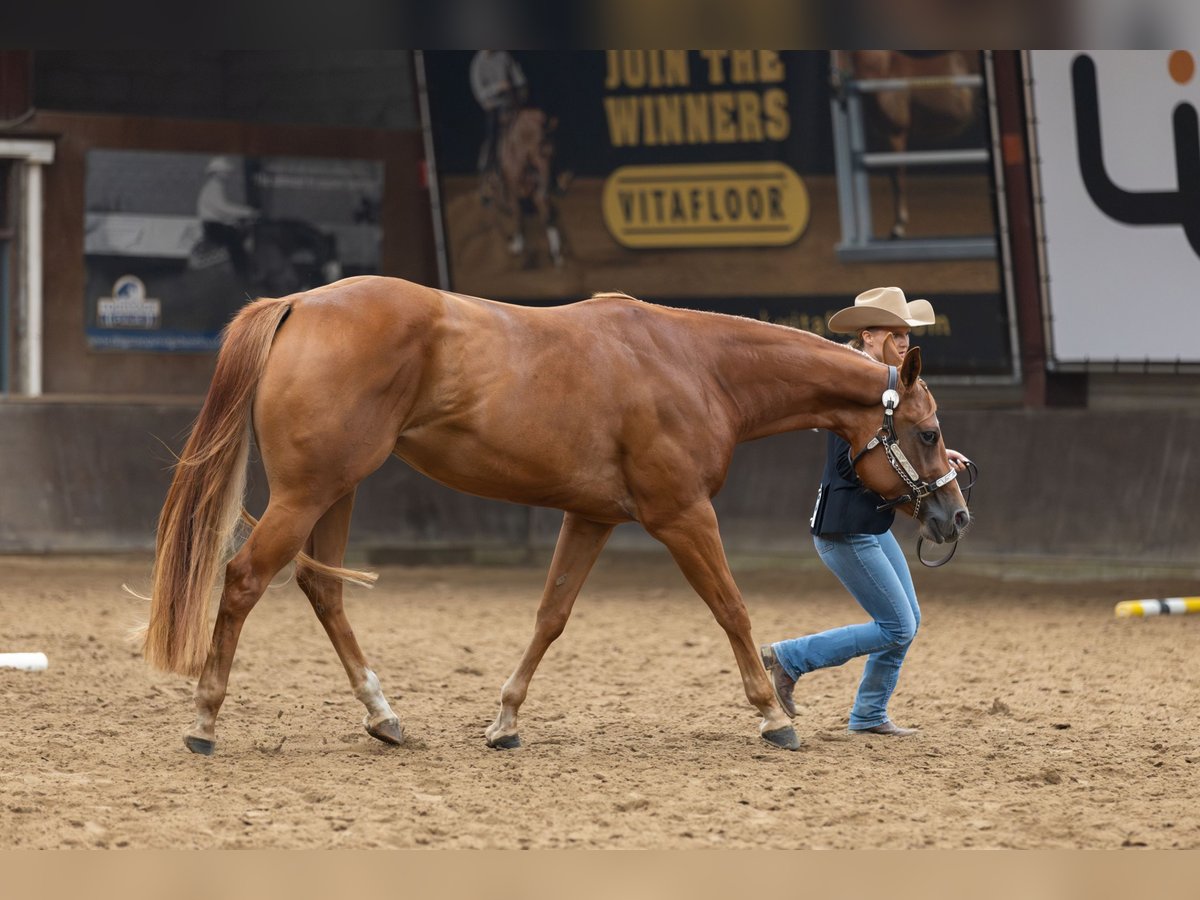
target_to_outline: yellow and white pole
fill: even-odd
[[[1119,602],[1114,609],[1117,617],[1143,617],[1174,614],[1200,613],[1200,596],[1159,599],[1152,599],[1132,600]]]

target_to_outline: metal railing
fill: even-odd
[[[874,93],[897,90],[941,89],[949,87],[963,87],[980,88],[984,86],[983,75],[949,75],[947,76],[919,76],[908,78],[860,79],[846,78],[845,83],[853,85],[853,89],[861,93]]]
[[[992,160],[990,148],[879,152],[868,151],[863,106],[863,96],[890,91],[908,91],[965,87],[980,90],[986,85],[985,76],[972,74],[902,78],[857,79],[837,66],[837,53],[832,58],[831,80],[834,87],[832,106],[835,161],[842,239],[836,249],[840,259],[858,261],[886,260],[985,259],[998,255],[995,235],[881,239],[874,237],[870,182],[871,171],[911,167],[986,165]]]

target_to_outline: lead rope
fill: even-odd
[[[928,561],[922,556],[921,551],[924,541],[923,535],[918,534],[916,549],[918,560],[926,567],[935,568],[943,566],[954,557],[959,541],[955,541],[950,552],[946,556],[935,562]],[[965,502],[969,505],[971,491],[978,477],[978,467],[974,462],[968,460],[965,465],[970,477],[970,481],[962,490]]]

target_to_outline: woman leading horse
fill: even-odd
[[[908,565],[891,529],[896,511],[884,498],[865,489],[855,472],[851,446],[841,437],[831,432],[827,440],[827,460],[810,523],[819,556],[873,620],[762,646],[759,650],[784,710],[794,716],[793,686],[802,674],[842,664],[855,657],[868,656],[849,722],[850,732],[906,736],[915,730],[898,726],[888,717],[887,707],[898,680],[901,666],[920,624],[920,608]],[[873,359],[887,363],[887,354],[908,351],[910,328],[935,324],[933,307],[925,299],[907,301],[901,288],[885,286],[859,294],[853,306],[836,312],[827,322],[831,332],[855,335],[849,345]],[[970,460],[955,450],[945,450],[954,473],[963,471]],[[922,439],[931,444],[939,428],[936,418],[924,421]]]
[[[351,630],[342,605],[342,579],[368,577],[341,568],[357,484],[393,455],[445,485],[479,496],[562,509],[565,514],[529,646],[501,691],[501,710],[485,736],[492,748],[518,746],[517,715],[536,667],[567,622],[575,598],[615,525],[636,520],[663,543],[730,639],[748,700],[761,714],[760,734],[774,745],[795,749],[800,744],[758,656],[746,610],[725,558],[711,501],[722,485],[736,444],[787,430],[819,427],[841,434],[857,451],[880,431],[885,389],[896,392],[893,433],[923,485],[943,484],[919,505],[922,533],[935,542],[955,541],[969,518],[939,436],[931,443],[920,438],[936,408],[920,374],[919,349],[891,367],[815,335],[750,319],[661,307],[611,293],[557,308],[527,308],[453,294],[390,278],[363,275],[282,299],[261,299],[245,307],[227,328],[210,390],[180,460],[160,518],[145,657],[163,670],[198,676],[196,722],[184,739],[192,751],[210,753],[242,624],[275,574],[297,559],[297,579],[334,645],[375,738],[398,745],[404,733]],[[250,427],[255,434],[271,492],[266,511],[226,566],[223,556],[241,510]],[[869,452],[857,466],[864,483],[886,497],[907,489],[883,452]],[[209,640],[207,609],[224,567],[217,623]]]

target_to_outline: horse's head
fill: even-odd
[[[864,484],[894,506],[916,517],[921,524],[921,533],[928,540],[939,543],[957,540],[970,522],[970,514],[945,450],[934,398],[920,376],[921,358],[919,347],[912,347],[902,359],[888,336],[884,346],[884,360],[897,372],[896,383],[882,396],[874,431],[867,430],[862,438],[852,443],[851,452],[856,470]]]

